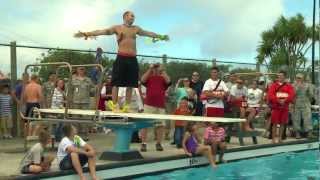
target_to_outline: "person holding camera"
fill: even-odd
[[[164,70],[162,66],[159,64],[152,64],[149,68],[143,75],[141,79],[142,84],[144,84],[146,88],[146,97],[144,107],[144,112],[146,113],[159,114],[165,114],[165,95],[166,89],[170,86],[171,82],[170,78]],[[163,149],[161,143],[164,131],[165,121],[159,121],[156,126],[156,150],[159,151],[163,151]],[[142,141],[141,150],[143,152],[147,151],[147,147],[146,143],[147,137],[147,129],[143,129],[142,131],[141,129],[141,137]]]

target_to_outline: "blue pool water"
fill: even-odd
[[[248,160],[243,160],[219,165],[217,169],[213,170],[210,166],[172,171],[172,172],[162,174],[153,176],[147,176],[134,179],[137,180],[288,180],[286,179],[295,180],[320,180],[320,155],[318,150],[314,150],[312,151],[307,151],[296,153],[284,153],[271,156],[250,159]]]

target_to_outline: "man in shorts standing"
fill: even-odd
[[[144,104],[144,112],[146,113],[159,114],[165,114],[165,92],[169,86],[170,86],[171,82],[170,78],[164,70],[159,64],[152,64],[149,68],[143,75],[140,82],[146,86],[146,98]],[[156,150],[158,151],[162,151],[163,149],[161,143],[163,137],[164,131],[165,121],[160,121],[155,128],[156,128]],[[146,143],[147,139],[147,129],[142,129],[141,132],[141,137],[142,141],[141,150],[143,152],[147,151],[147,147]]]
[[[127,87],[126,92],[126,101],[123,107],[123,112],[128,112],[130,101],[131,103],[132,88],[138,88],[139,68],[136,56],[137,52],[136,47],[136,35],[142,36],[146,36],[159,39],[160,40],[167,40],[170,38],[166,35],[161,35],[151,32],[146,31],[138,26],[133,25],[135,18],[134,14],[130,11],[126,11],[123,15],[123,19],[124,23],[120,25],[116,25],[106,29],[93,31],[89,32],[79,32],[74,35],[76,37],[83,37],[86,39],[89,37],[93,37],[103,35],[111,35],[116,34],[117,38],[118,48],[118,52],[116,60],[113,65],[112,72],[112,83],[113,87],[112,92],[112,101],[108,101],[108,105],[111,110],[115,111],[119,108],[117,100],[118,98],[118,87]]]
[[[26,115],[27,117],[31,117],[33,116],[33,112],[32,112],[34,108],[40,108],[40,105],[43,104],[44,100],[42,89],[41,85],[39,84],[39,80],[37,75],[32,75],[31,78],[30,82],[26,85],[23,91],[22,100],[22,102],[26,103]],[[33,132],[38,130],[39,126],[37,125],[35,128],[31,127],[31,129],[25,129],[25,132],[29,132],[26,134],[30,135],[34,135],[35,132]]]

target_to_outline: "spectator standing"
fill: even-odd
[[[146,97],[144,105],[144,112],[146,113],[161,114],[165,114],[165,92],[170,85],[171,81],[170,82],[170,78],[160,64],[152,64],[149,68],[143,75],[140,82],[146,86]],[[159,151],[163,151],[163,148],[161,144],[164,132],[165,121],[159,121],[155,128],[156,128],[156,150]],[[147,129],[143,129],[142,131],[141,129],[141,136],[142,140],[141,151],[147,151],[147,146],[146,142],[147,138]]]

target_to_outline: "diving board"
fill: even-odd
[[[185,121],[204,122],[215,122],[230,123],[241,122],[245,122],[245,119],[235,118],[210,117],[200,116],[195,116],[173,115],[161,114],[139,113],[119,113],[108,111],[83,110],[77,109],[68,109],[68,114],[71,115],[93,116],[108,117],[121,117],[133,120],[133,121],[144,120],[181,120]],[[37,109],[36,112],[50,114],[62,114],[66,113],[64,109]]]
[[[315,111],[319,111],[320,107],[319,109],[320,106],[318,105],[311,105],[311,109]]]
[[[130,146],[131,138],[133,132],[141,129],[153,126],[157,121],[162,120],[179,120],[197,122],[211,122],[234,123],[244,122],[246,119],[232,118],[211,117],[197,116],[169,115],[159,114],[137,113],[119,113],[108,111],[91,110],[69,109],[67,111],[68,116],[69,114],[73,118],[57,119],[52,118],[52,115],[60,115],[56,117],[61,117],[66,111],[65,109],[39,109],[35,108],[34,113],[38,115],[38,118],[25,118],[31,121],[61,122],[82,123],[91,123],[96,124],[112,129],[116,136],[115,141],[113,145],[113,149],[103,152],[100,159],[107,160],[115,160],[119,161],[124,160],[139,159],[143,158],[140,153],[136,150],[130,150]],[[77,116],[82,116],[81,119],[77,120]]]

